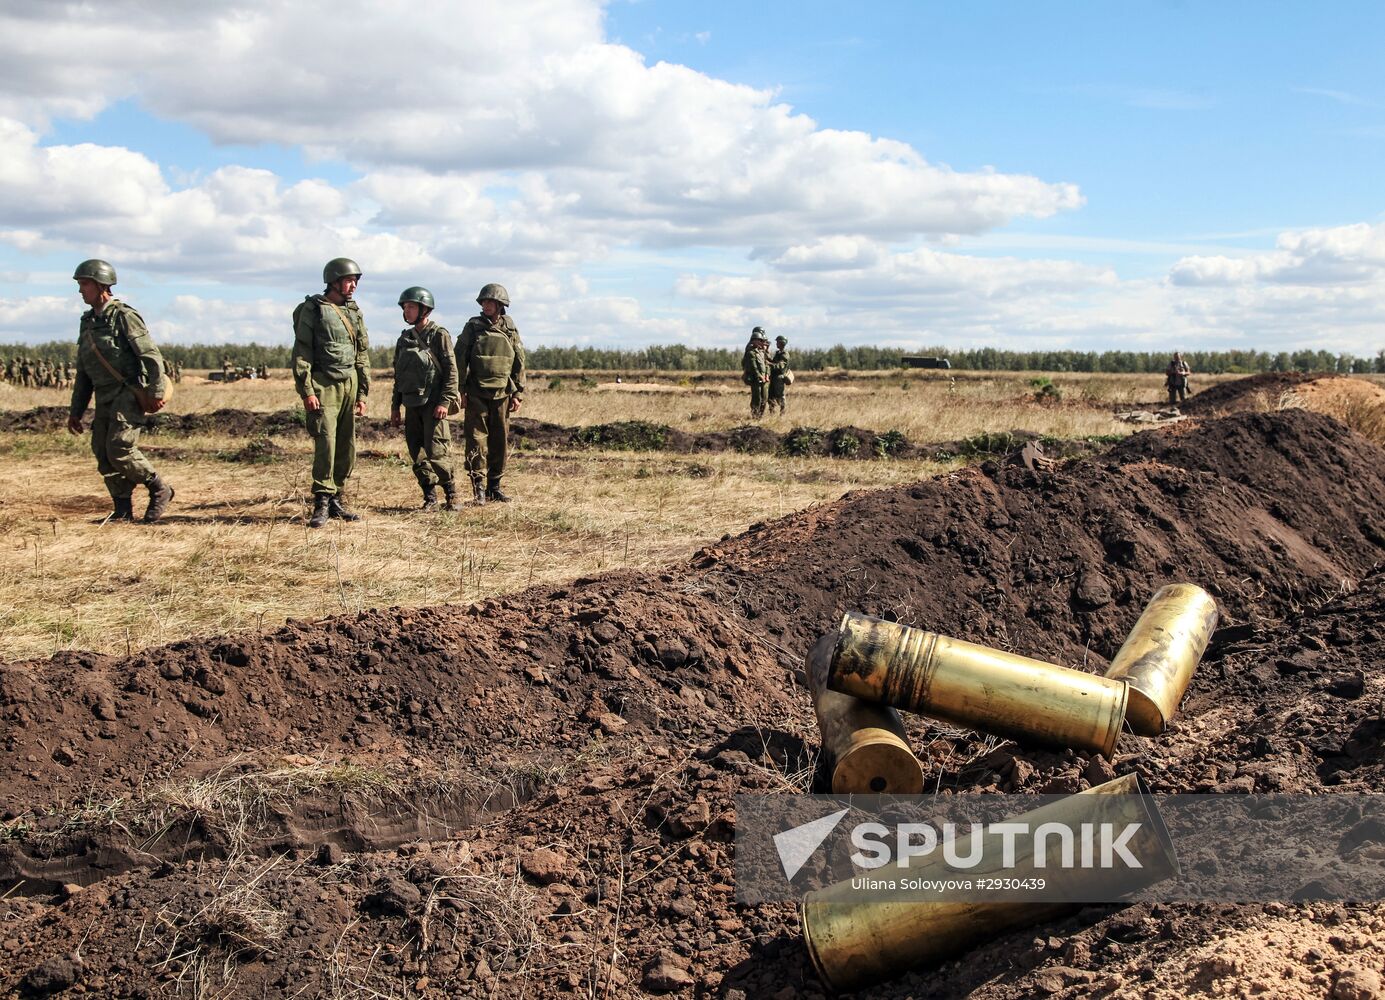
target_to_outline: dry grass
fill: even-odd
[[[658,453],[541,451],[519,453],[505,482],[519,503],[424,516],[400,438],[365,443],[348,499],[367,516],[364,523],[305,529],[310,443],[304,434],[271,439],[284,456],[263,464],[239,464],[221,459],[248,443],[225,435],[147,435],[144,445],[179,494],[166,521],[157,527],[98,524],[109,507],[86,440],[59,433],[0,434],[0,462],[10,473],[0,479],[0,660],[36,657],[75,648],[117,653],[185,638],[276,626],[288,617],[311,619],[382,606],[465,603],[538,584],[620,568],[652,568],[685,559],[694,549],[751,523],[835,499],[848,490],[916,481],[954,466],[928,462],[852,461],[724,454],[686,456]],[[1021,429],[1062,438],[1126,434],[1133,428],[1112,418],[1112,410],[1160,398],[1159,376],[1052,375],[1064,398],[1057,405],[1034,403],[1033,373],[912,373],[809,374],[789,390],[790,415],[768,419],[769,428],[856,426],[878,431],[897,430],[921,444]],[[570,426],[644,418],[688,431],[725,430],[747,422],[746,392],[730,375],[680,386],[678,375],[580,389],[572,378],[558,391],[536,374],[522,415]],[[210,412],[224,407],[270,413],[297,405],[290,380],[279,377],[224,385],[186,378],[173,404],[176,412]],[[66,392],[0,386],[0,410],[64,405]],[[381,379],[371,403],[372,417],[386,416],[388,383]]]
[[[699,546],[753,522],[839,497],[845,490],[911,481],[941,468],[934,464],[790,459],[733,455],[686,457],[621,453],[525,453],[505,483],[521,501],[451,514],[418,514],[419,491],[398,444],[359,463],[350,496],[367,520],[311,532],[305,526],[309,456],[306,437],[276,441],[291,453],[282,461],[244,466],[215,458],[229,443],[211,438],[148,439],[156,463],[179,492],[167,521],[156,527],[99,524],[109,504],[85,441],[62,434],[0,434],[0,464],[23,474],[0,478],[0,659],[22,659],[77,648],[116,653],[191,636],[274,626],[288,617],[312,619],[381,606],[463,603],[537,584],[623,567],[649,568],[685,558]],[[177,460],[156,453],[169,447],[182,453]]]

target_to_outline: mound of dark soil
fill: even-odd
[[[1172,580],[1193,580],[1215,595],[1228,623],[1283,616],[1363,575],[1385,555],[1385,452],[1318,413],[1287,411],[1274,414],[1246,414],[1186,430],[1183,425],[1142,433],[1106,455],[1035,470],[993,462],[909,487],[855,495],[799,513],[700,552],[693,560],[729,604],[790,649],[801,650],[847,610],[857,610],[1037,655],[1096,666],[1114,653],[1154,590]],[[1149,460],[1155,450],[1170,461]]]
[[[1179,407],[1182,412],[1189,415],[1204,416],[1222,415],[1249,410],[1258,411],[1277,409],[1281,394],[1298,386],[1321,379],[1340,377],[1330,373],[1306,373],[1291,371],[1259,373],[1240,379],[1220,383],[1192,395]]]
[[[801,790],[812,768],[815,733],[799,667],[808,642],[851,608],[1099,670],[1158,585],[1191,579],[1216,595],[1225,620],[1172,730],[1156,740],[1124,736],[1114,760],[993,742],[916,720],[911,725],[932,786],[960,792],[1070,792],[1132,769],[1163,791],[1385,791],[1381,680],[1371,668],[1385,653],[1384,544],[1361,525],[1385,523],[1385,452],[1312,413],[1289,411],[1152,431],[1099,458],[1030,467],[996,462],[913,486],[850,496],[727,539],[664,575],[621,574],[531,591],[469,608],[380,611],[254,635],[179,643],[126,658],[74,655],[0,667],[1,891],[26,878],[0,905],[7,922],[0,990],[39,992],[60,981],[99,995],[146,996],[201,984],[252,996],[330,995],[347,985],[368,995],[637,995],[674,991],[730,996],[820,996],[790,906],[743,907],[733,901],[734,794]],[[1244,951],[1236,942],[1279,921],[1325,944],[1317,959],[1280,968],[1273,988],[1302,995],[1351,972],[1353,949],[1326,947],[1327,938],[1371,940],[1383,927],[1379,907],[1092,906],[1072,918],[1004,936],[936,969],[919,971],[872,996],[997,997],[1144,993],[1153,976],[1176,996],[1243,973],[1200,964],[1201,949]],[[398,787],[368,795],[327,786],[228,815],[194,796],[150,796],[155,775],[235,774],[249,758],[387,765]],[[1312,540],[1346,510],[1354,517],[1327,552]],[[1341,506],[1318,517],[1304,512],[1332,492]],[[165,806],[142,820],[128,802],[154,799]]]

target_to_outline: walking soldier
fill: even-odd
[[[163,408],[169,390],[163,375],[161,356],[137,310],[110,295],[117,279],[115,270],[108,262],[93,259],[80,263],[72,275],[89,310],[81,317],[76,371],[67,426],[72,434],[83,434],[83,416],[94,395],[95,411],[92,423],[92,449],[114,506],[111,521],[133,521],[133,489],[142,484],[150,495],[143,521],[150,524],[161,519],[174,495],[138,447],[139,432],[147,425],[147,415]]]

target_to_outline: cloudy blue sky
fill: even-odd
[[[294,302],[316,289],[323,260],[344,253],[366,269],[359,296],[378,338],[396,329],[398,290],[416,282],[434,289],[443,322],[459,326],[484,281],[505,282],[527,342],[623,346],[675,342],[736,346],[756,323],[799,343],[1156,349],[1321,347],[1370,355],[1385,346],[1385,78],[1380,59],[1385,7],[1377,3],[882,3],[544,0],[332,3],[8,0],[0,11],[0,341],[70,337],[81,309],[69,274],[82,257],[107,256],[122,275],[117,292],[138,306],[164,341],[282,341]]]

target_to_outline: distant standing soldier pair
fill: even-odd
[[[399,300],[405,321],[412,325],[401,332],[394,354],[395,385],[391,418],[392,426],[403,424],[414,471],[423,492],[423,511],[437,509],[436,488],[443,487],[447,511],[459,509],[450,452],[450,435],[447,416],[462,410],[466,465],[475,505],[512,500],[501,488],[507,460],[509,416],[521,407],[525,376],[525,355],[517,326],[505,312],[510,300],[505,287],[491,282],[476,297],[483,313],[467,321],[454,351],[449,331],[427,319],[435,305],[431,291],[417,286],[405,290]]]
[[[781,415],[785,412],[786,389],[794,380],[786,350],[787,338],[781,335],[775,338],[776,350],[772,357],[769,353],[769,341],[762,327],[753,328],[751,338],[743,356],[743,380],[751,389],[750,403],[752,418],[762,419],[767,406],[771,411],[777,408]]]
[[[406,324],[395,347],[391,423],[404,426],[413,469],[423,491],[425,510],[437,509],[436,487],[442,486],[448,510],[457,506],[446,419],[454,406],[463,410],[466,463],[476,504],[511,499],[500,489],[507,456],[508,416],[519,409],[524,387],[524,353],[516,325],[504,312],[510,298],[502,286],[490,283],[477,297],[483,313],[467,322],[453,355],[449,331],[428,319],[435,305],[432,293],[418,285],[405,290],[398,299]],[[355,464],[355,418],[365,415],[369,388],[368,337],[364,320],[353,298],[362,269],[349,258],[336,258],[324,267],[325,292],[305,299],[295,310],[294,374],[308,414],[308,428],[315,441],[313,472],[314,505],[309,527],[322,527],[328,519],[360,520],[343,506],[341,496]]]
[[[149,501],[142,520],[150,524],[162,518],[175,494],[138,448],[139,433],[148,423],[147,415],[162,409],[171,391],[163,369],[163,360],[137,310],[112,296],[111,289],[118,281],[115,270],[107,261],[92,259],[79,264],[73,275],[87,309],[80,321],[77,363],[68,418],[68,430],[74,434],[84,433],[83,418],[88,404],[95,396],[95,411],[91,426],[92,448],[114,506],[108,521],[134,521],[132,491],[142,484],[149,492]]]

